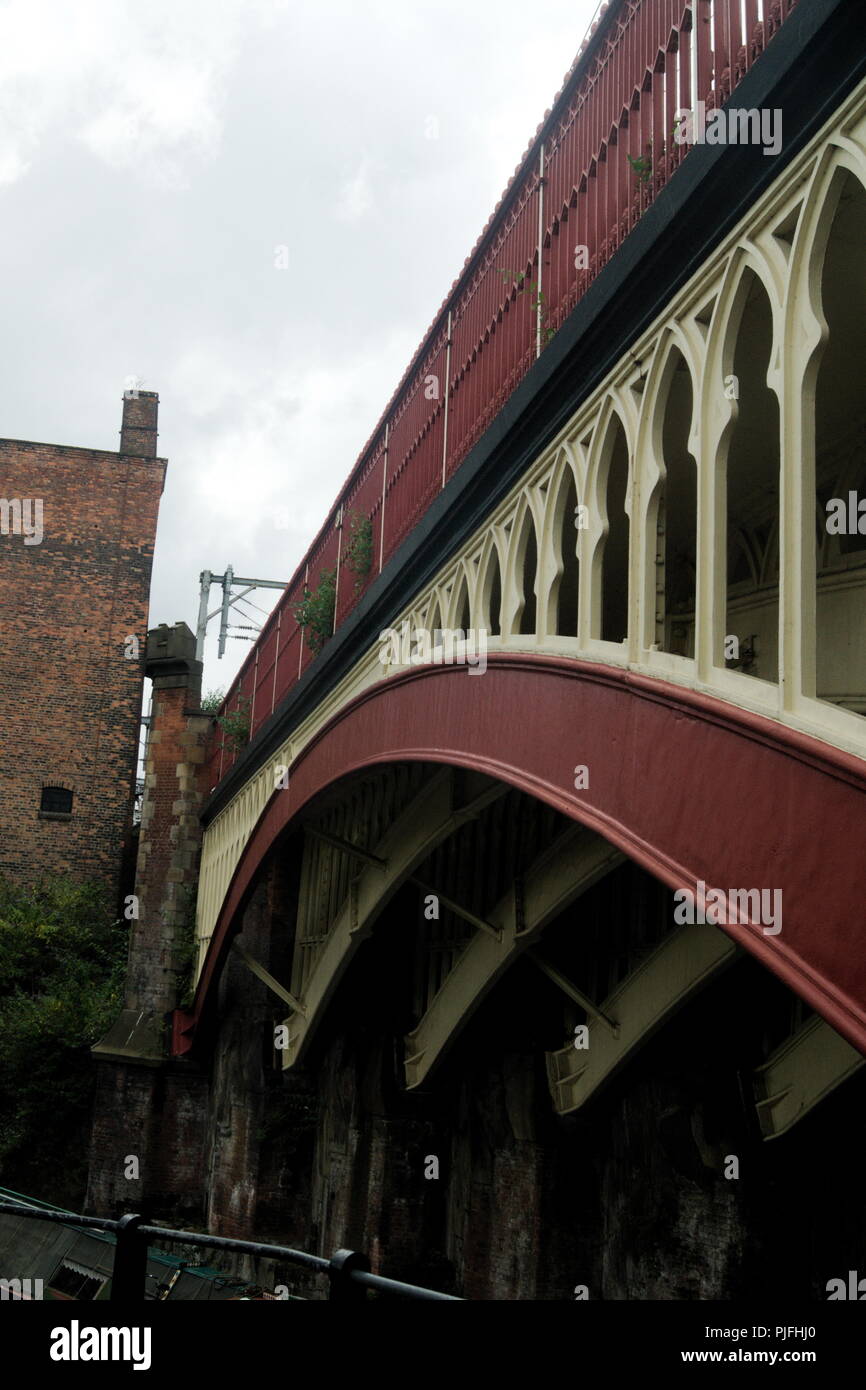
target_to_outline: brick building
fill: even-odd
[[[119,452],[0,439],[0,875],[26,883],[50,873],[103,882],[113,894],[118,891],[124,854],[130,847],[152,558],[166,462],[156,456],[158,397],[154,391],[124,398]]]

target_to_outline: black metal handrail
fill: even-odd
[[[149,1240],[160,1240],[281,1260],[326,1275],[330,1282],[329,1299],[337,1301],[364,1301],[368,1287],[396,1297],[444,1301],[463,1301],[454,1296],[371,1273],[366,1255],[342,1248],[329,1259],[283,1246],[147,1225],[141,1215],[129,1213],[116,1220],[43,1209],[16,1202],[0,1201],[0,1214],[17,1215],[64,1225],[77,1226],[113,1233],[116,1239],[109,1301],[127,1303],[144,1301]]]

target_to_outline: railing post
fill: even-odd
[[[301,626],[299,629],[300,633],[298,671],[298,680],[300,680],[302,669],[305,628]],[[309,578],[309,563],[305,563],[303,587],[303,591],[307,590]]]
[[[449,406],[451,363],[452,331],[452,311],[449,307],[446,332],[446,353],[444,415],[442,462],[442,488],[445,488],[447,462]]]
[[[109,1302],[144,1302],[147,1256],[147,1243],[137,1230],[144,1218],[137,1214],[128,1214],[121,1217],[117,1225],[111,1292]]]
[[[331,1257],[328,1273],[330,1282],[329,1300],[334,1301],[364,1301],[366,1297],[366,1289],[356,1283],[347,1276],[354,1270],[369,1272],[369,1262],[363,1254],[342,1248]]]
[[[388,457],[389,449],[389,421],[386,421],[385,426],[383,458],[383,471],[381,504],[379,573],[381,573],[383,567],[385,528],[385,510],[387,486]]]
[[[273,713],[275,706],[278,667],[280,652],[281,621],[282,617],[283,605],[281,603],[278,608],[274,670],[272,690],[272,698],[271,713]]]
[[[543,262],[544,238],[544,161],[545,149],[542,141],[539,152],[538,187],[538,200],[537,254],[538,258],[536,316],[536,358],[540,356],[542,348]]]
[[[332,627],[332,635],[337,631],[337,618],[339,603],[339,590],[341,567],[342,543],[342,533],[344,517],[344,507],[341,503],[338,507],[335,519],[335,526],[338,532],[338,547],[335,580],[334,613]]]

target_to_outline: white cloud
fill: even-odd
[[[317,531],[350,470],[391,389],[393,370],[386,364],[406,358],[414,345],[407,336],[390,334],[385,342],[356,352],[338,364],[316,361],[291,362],[288,353],[284,367],[271,362],[257,369],[248,361],[234,361],[225,347],[201,342],[185,350],[162,383],[165,395],[185,402],[185,410],[196,420],[173,466],[195,479],[196,505],[230,531],[233,544],[244,545],[264,523],[271,527],[278,512],[290,507],[293,523],[309,540]]]
[[[197,71],[190,65],[178,63],[173,71],[162,71],[155,77],[147,64],[140,65],[137,73],[130,75],[106,107],[80,129],[77,136],[96,156],[115,168],[135,167],[137,175],[143,171],[149,183],[164,186],[182,186],[187,162],[212,156],[218,146],[221,126],[212,92],[210,75],[205,71]]]
[[[118,169],[135,167],[136,178],[156,186],[177,186],[185,182],[188,166],[213,155],[221,135],[224,84],[238,50],[241,11],[233,5],[214,6],[202,0],[149,0],[146,7],[96,0],[75,7],[74,18],[64,0],[11,0],[0,13],[0,182],[8,185],[22,178],[48,148],[64,142],[81,142],[97,158]]]
[[[124,379],[133,372],[161,396],[159,452],[170,460],[156,546],[151,621],[196,620],[198,571],[233,563],[238,573],[288,579],[320,526],[575,53],[595,0],[537,0],[529,30],[521,0],[440,0],[436,7],[405,0],[86,0],[0,0],[0,182],[6,274],[0,376],[4,386],[0,435],[116,449]],[[215,675],[223,682],[246,651],[235,642]],[[290,248],[287,270],[275,269],[275,246]],[[438,140],[427,139],[427,115],[439,117]],[[275,522],[283,507],[290,524],[282,531]]]
[[[368,158],[364,156],[355,175],[344,184],[339,193],[336,214],[339,220],[351,224],[360,221],[369,211],[373,203],[373,197],[370,179],[370,167]]]

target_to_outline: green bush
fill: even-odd
[[[202,712],[216,716],[222,704],[225,697],[225,690],[221,688],[215,690],[211,690],[201,699],[200,706]]]
[[[246,700],[240,700],[236,709],[216,718],[222,728],[234,751],[238,753],[249,740],[250,732],[250,702]]]
[[[315,592],[305,585],[301,602],[295,606],[294,613],[296,620],[302,628],[306,629],[308,646],[315,653],[319,653],[333,632],[336,596],[336,570],[323,570],[320,575],[318,585]]]
[[[354,512],[351,517],[350,534],[343,558],[343,565],[356,575],[354,588],[357,593],[363,587],[363,583],[372,566],[373,556],[373,541],[372,524],[369,518]]]
[[[99,886],[52,880],[30,890],[0,880],[0,1125],[0,1179],[4,1185],[33,1196],[69,1204],[84,1201],[94,1068],[89,1048],[103,1036],[122,1008],[129,922],[113,920],[106,892]]]

